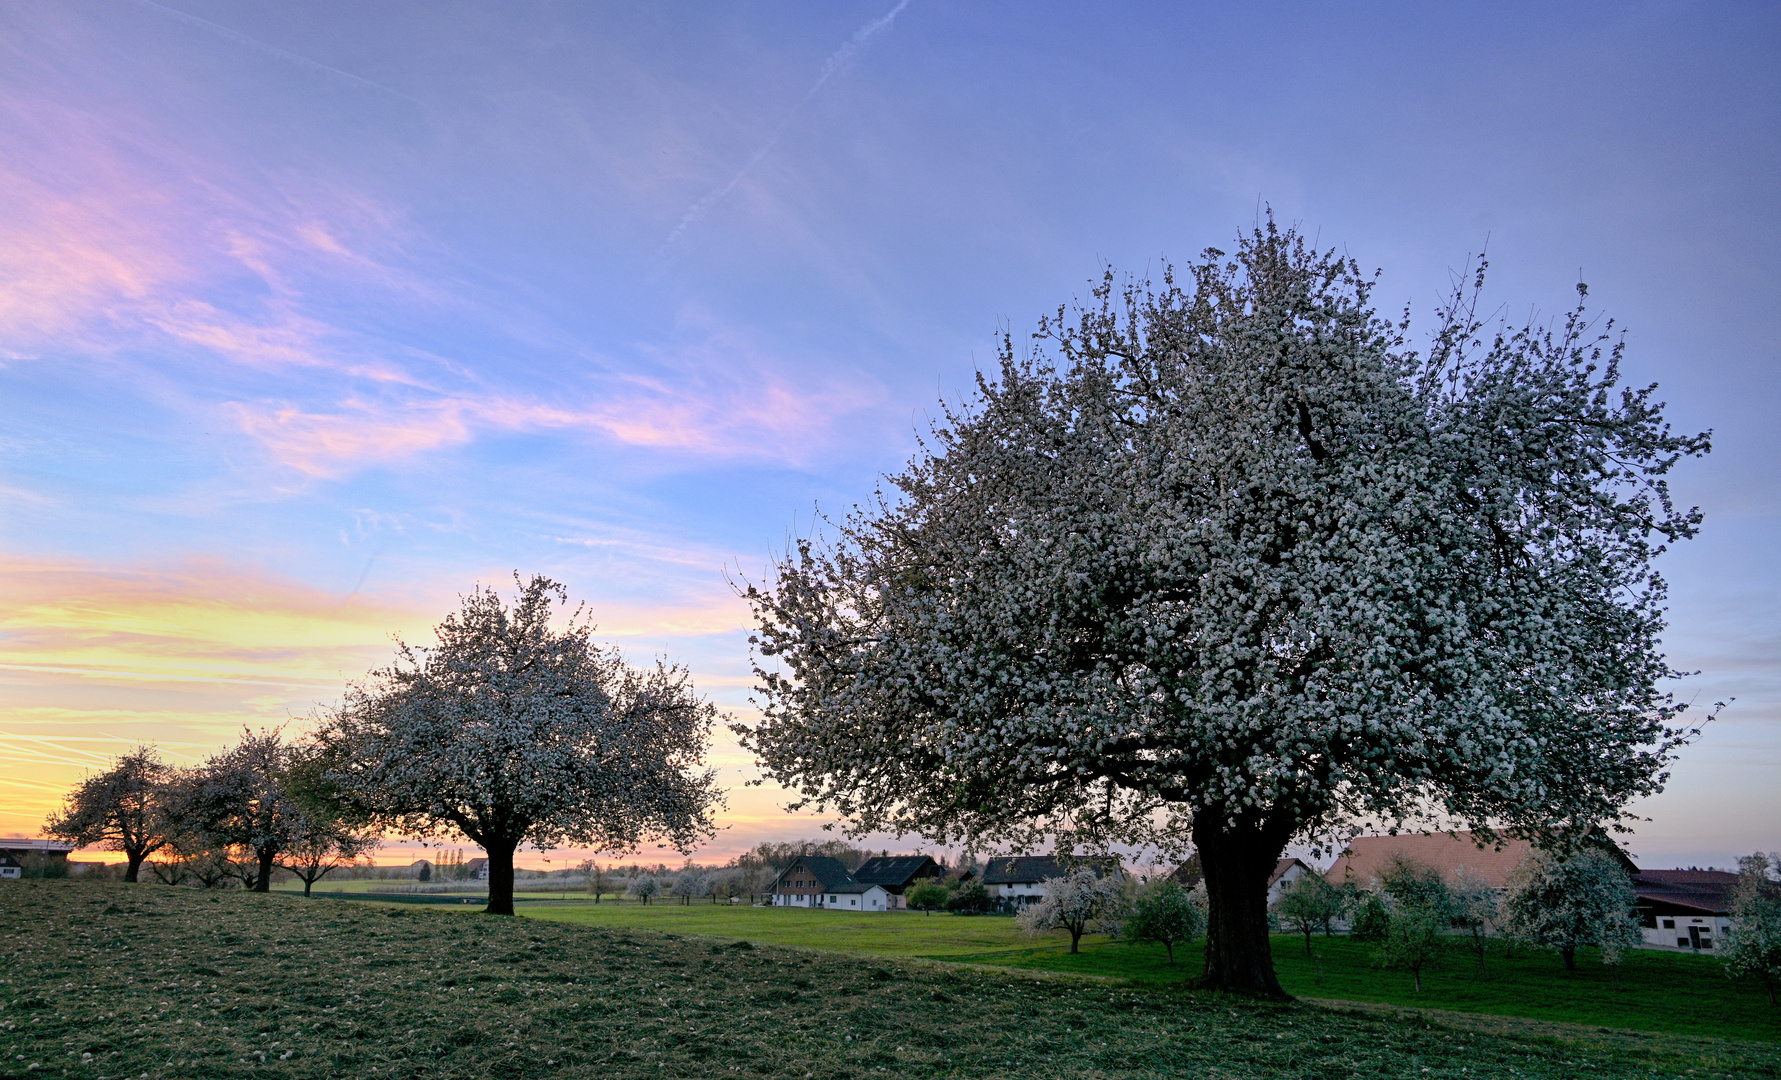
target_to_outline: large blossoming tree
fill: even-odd
[[[324,717],[316,736],[327,757],[326,780],[371,823],[412,837],[466,837],[488,852],[490,914],[513,914],[514,853],[522,843],[541,849],[573,845],[604,851],[627,851],[652,838],[686,852],[712,832],[710,811],[720,800],[712,771],[701,769],[716,709],[696,694],[685,669],[660,663],[648,670],[631,669],[616,653],[593,645],[592,626],[578,609],[560,628],[552,626],[553,600],[566,601],[563,587],[540,575],[522,584],[511,608],[492,589],[477,588],[436,630],[438,646],[424,649],[400,643],[396,663],[349,689],[341,706]]]
[[[1707,437],[1672,435],[1650,390],[1619,386],[1619,349],[1579,306],[1552,326],[1487,332],[1469,313],[1481,279],[1456,296],[1427,352],[1407,348],[1404,326],[1377,317],[1358,267],[1267,221],[1230,255],[1211,249],[1183,278],[1120,286],[1110,274],[1087,307],[1044,320],[1027,350],[1005,339],[999,375],[943,416],[891,492],[845,519],[827,543],[801,542],[749,596],[757,614],[763,718],[737,730],[768,776],[847,816],[858,829],[921,833],[938,843],[1155,842],[1188,829],[1204,870],[1210,905],[1205,980],[1212,987],[1279,996],[1269,952],[1265,883],[1284,844],[1349,822],[1426,815],[1548,839],[1618,818],[1631,799],[1660,789],[1667,760],[1686,735],[1659,684],[1673,673],[1658,650],[1665,585],[1649,564],[1662,545],[1694,534],[1700,515],[1673,507],[1662,476],[1680,456],[1706,452]]]

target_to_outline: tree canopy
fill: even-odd
[[[165,799],[170,770],[154,747],[143,745],[117,758],[110,769],[87,777],[66,797],[62,811],[51,815],[45,827],[46,833],[85,846],[98,845],[125,853],[127,861],[124,881],[137,883],[143,860],[173,842],[173,829],[165,812]]]
[[[493,589],[476,588],[436,630],[438,645],[427,649],[399,643],[396,662],[349,689],[341,706],[325,717],[317,735],[329,758],[328,779],[370,821],[413,837],[462,835],[483,848],[490,859],[490,913],[512,914],[513,854],[522,843],[542,849],[571,845],[618,853],[652,839],[685,852],[711,833],[710,810],[720,799],[711,770],[700,770],[716,709],[697,695],[685,669],[660,662],[647,671],[630,668],[616,652],[595,647],[584,609],[576,609],[562,628],[552,628],[552,601],[567,602],[563,587],[540,575],[521,583],[511,608]]]
[[[1087,305],[1043,320],[1026,350],[1004,337],[999,371],[943,414],[908,467],[824,540],[804,539],[748,597],[756,609],[763,718],[738,730],[769,776],[866,829],[972,844],[1172,841],[1188,828],[1205,868],[1210,908],[1206,978],[1212,986],[1279,995],[1268,952],[1264,890],[1286,842],[1349,822],[1433,813],[1480,830],[1552,837],[1617,819],[1631,799],[1660,790],[1667,762],[1686,735],[1659,684],[1673,673],[1658,649],[1665,585],[1649,565],[1663,545],[1695,534],[1700,514],[1673,506],[1663,474],[1709,440],[1672,434],[1651,389],[1620,386],[1621,344],[1579,304],[1552,325],[1488,328],[1472,315],[1481,276],[1446,306],[1426,352],[1371,307],[1372,283],[1353,261],[1316,250],[1269,219],[1227,254],[1215,250],[1159,286],[1107,277]]]

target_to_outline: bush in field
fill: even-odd
[[[1165,877],[1140,888],[1130,903],[1128,913],[1121,925],[1121,936],[1132,942],[1164,943],[1170,965],[1173,965],[1173,945],[1191,941],[1203,932],[1205,925],[1205,912],[1190,893],[1175,880]]]
[[[627,894],[638,899],[644,904],[648,904],[652,898],[660,895],[663,890],[658,879],[651,875],[641,875],[632,879],[627,888]]]
[[[949,891],[939,883],[927,881],[908,890],[905,896],[905,903],[909,908],[929,912],[944,908],[949,898]]]
[[[1350,934],[1355,940],[1370,941],[1383,941],[1390,923],[1390,911],[1383,897],[1378,893],[1369,891],[1362,894],[1353,906],[1354,915],[1350,927]]]
[[[1723,955],[1728,976],[1759,978],[1764,984],[1772,1005],[1777,1004],[1777,988],[1781,983],[1781,881],[1776,881],[1776,874],[1781,874],[1781,853],[1766,855],[1760,852],[1740,859],[1740,880],[1733,897],[1732,910],[1734,925],[1728,934]]]
[[[1628,876],[1618,861],[1602,850],[1586,847],[1562,858],[1541,850],[1533,850],[1513,872],[1501,907],[1506,930],[1518,940],[1560,951],[1566,970],[1575,970],[1575,953],[1579,946],[1599,946],[1604,964],[1618,964],[1625,948],[1637,946],[1642,940],[1634,907],[1635,899]]]
[[[996,898],[992,897],[985,886],[977,881],[968,881],[958,886],[944,902],[947,910],[956,914],[973,915],[989,913],[996,905]]]
[[[1462,867],[1455,871],[1449,891],[1449,922],[1452,927],[1465,931],[1478,960],[1480,972],[1484,971],[1488,928],[1498,917],[1498,903],[1497,890],[1482,876],[1468,868]]]
[[[1071,936],[1070,954],[1078,953],[1080,937],[1090,928],[1118,930],[1121,898],[1118,884],[1111,875],[1101,876],[1091,869],[1082,868],[1066,876],[1046,879],[1042,884],[1044,894],[1039,901],[1022,909],[1016,916],[1017,924],[1030,934],[1036,935],[1052,929],[1065,929]]]
[[[1332,885],[1321,875],[1313,873],[1300,877],[1284,893],[1277,907],[1280,922],[1287,929],[1304,936],[1307,956],[1311,955],[1311,938],[1314,931],[1321,928],[1328,936],[1331,932],[1331,923],[1343,913],[1347,898],[1341,890]]]

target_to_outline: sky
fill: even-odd
[[[1110,269],[1153,276],[1273,214],[1382,273],[1376,301],[1427,326],[1457,271],[1488,249],[1488,304],[1515,320],[1563,312],[1578,281],[1626,334],[1628,381],[1657,384],[1678,429],[1714,429],[1714,453],[1675,470],[1676,497],[1706,512],[1703,534],[1660,560],[1672,588],[1666,648],[1697,715],[1731,702],[1682,755],[1628,843],[1643,866],[1731,865],[1740,853],[1781,848],[1781,606],[1777,308],[1781,297],[1781,9],[1761,4],[950,4],[921,0],[636,5],[19,0],[0,7],[0,834],[31,835],[78,777],[142,740],[183,764],[203,759],[248,726],[303,723],[407,640],[419,643],[474,583],[510,586],[515,570],[558,578],[632,662],[674,659],[732,716],[752,716],[748,610],[736,594],[823,513],[843,513],[907,460],[937,403],[966,394],[1005,328],[1019,337]],[[711,755],[731,795],[707,861],[768,841],[822,835],[724,734]]]

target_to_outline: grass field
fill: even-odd
[[[1447,961],[1423,974],[1423,992],[1417,993],[1408,974],[1375,968],[1373,946],[1341,937],[1314,937],[1309,958],[1302,937],[1282,936],[1274,939],[1275,966],[1285,988],[1295,996],[1389,1004],[1674,1033],[1781,1040],[1781,1015],[1756,983],[1734,984],[1714,957],[1634,950],[1617,973],[1601,965],[1591,949],[1580,952],[1577,972],[1565,972],[1557,953],[1525,950],[1510,959],[1493,950],[1481,975],[1475,956],[1456,939]],[[528,906],[523,915],[586,925],[641,927],[876,955],[901,956],[1109,977],[1155,984],[1175,983],[1199,971],[1201,946],[1178,947],[1172,968],[1161,945],[1135,945],[1087,935],[1079,955],[1068,954],[1065,934],[1035,939],[1019,931],[1012,919],[908,913],[861,914],[790,909],[573,904]]]
[[[748,947],[644,926],[495,918],[392,905],[101,883],[7,882],[0,893],[0,1077],[63,1074],[87,1077],[690,1077],[778,1076],[841,1080],[896,1074],[924,1077],[1538,1077],[1781,1076],[1781,1045],[1505,1023],[1495,1032],[1463,1018],[1456,1024],[1199,995],[1167,987],[957,967],[771,946]]]

